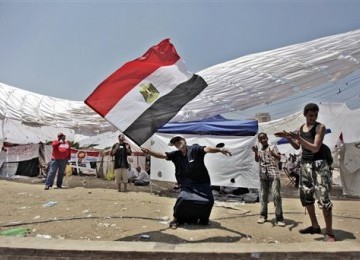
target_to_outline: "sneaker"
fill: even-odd
[[[264,224],[266,221],[265,217],[261,216],[257,221],[258,224]]]
[[[285,227],[286,225],[284,221],[278,221],[274,224],[277,226],[281,227]]]
[[[323,241],[326,242],[336,242],[335,236],[332,234],[325,234]]]
[[[57,186],[57,189],[62,189],[62,186]]]
[[[308,227],[304,229],[299,230],[300,233],[303,234],[321,234],[321,229],[320,227],[316,228],[315,228],[311,226]]]
[[[176,229],[178,226],[178,222],[176,220],[172,220],[169,224],[169,227],[173,229]]]
[[[49,186],[45,186],[44,190],[49,190]]]

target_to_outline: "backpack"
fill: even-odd
[[[330,166],[332,165],[333,161],[333,159],[330,148],[327,145],[323,144],[322,145],[323,146],[322,148],[324,152],[325,156],[325,159],[329,165]]]

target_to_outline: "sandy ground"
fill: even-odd
[[[35,178],[24,180],[0,180],[0,230],[6,230],[11,228],[24,227],[29,228],[31,237],[59,239],[122,241],[146,241],[172,243],[216,242],[223,243],[289,243],[317,241],[322,241],[322,235],[300,235],[298,230],[309,225],[309,219],[297,196],[297,190],[292,187],[287,187],[285,178],[283,185],[283,207],[286,227],[278,227],[274,225],[274,210],[273,203],[269,204],[269,221],[261,225],[256,223],[259,210],[259,203],[244,203],[237,201],[229,201],[217,200],[211,214],[209,226],[185,225],[175,230],[168,228],[168,223],[172,217],[172,209],[176,199],[177,193],[172,191],[173,184],[154,182],[151,193],[149,187],[140,187],[130,186],[130,191],[125,193],[118,193],[113,182],[98,179],[95,177],[69,176],[64,180],[65,188],[44,190],[44,185],[40,180]],[[341,189],[334,187],[332,197],[334,204],[333,214],[334,230],[337,239],[341,241],[359,239],[360,235],[360,200],[356,198],[348,198],[341,195]],[[324,222],[321,211],[317,209],[319,223],[324,233]],[[49,208],[42,205],[51,201],[58,202]]]

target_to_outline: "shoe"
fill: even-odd
[[[321,229],[320,227],[316,228],[315,228],[311,226],[308,227],[304,229],[299,230],[300,233],[303,234],[321,234]]]
[[[175,220],[174,220],[170,222],[169,225],[170,228],[175,229],[178,227],[178,222]]]
[[[274,224],[277,226],[281,227],[285,227],[286,225],[284,221],[278,221]]]
[[[258,224],[264,224],[266,221],[265,217],[263,217],[261,216],[257,221]]]
[[[62,189],[62,186],[57,186],[58,189]]]
[[[45,186],[44,190],[49,190],[49,186]]]
[[[325,234],[323,241],[326,242],[336,242],[335,236],[332,234]]]

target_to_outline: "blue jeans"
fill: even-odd
[[[57,180],[57,184],[56,182],[57,187],[61,187],[62,185],[64,174],[65,169],[68,161],[67,159],[52,159],[50,166],[50,167],[47,178],[45,184],[47,186],[52,187],[53,185],[56,173],[58,173]]]
[[[281,187],[279,178],[274,180],[269,179],[267,180],[260,180],[260,216],[263,216],[266,220],[268,216],[268,200],[270,193],[272,194],[275,208],[275,211],[276,221],[283,221],[282,200],[280,192]]]

